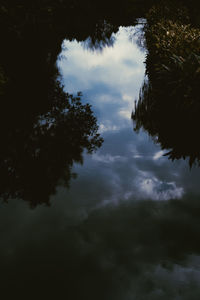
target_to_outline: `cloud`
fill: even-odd
[[[200,229],[199,220],[199,198],[189,197],[181,200],[165,201],[133,201],[123,202],[117,206],[111,206],[99,207],[90,211],[84,219],[81,213],[79,222],[73,224],[69,222],[66,211],[63,205],[54,207],[54,211],[41,208],[39,210],[29,211],[22,207],[18,210],[10,211],[10,219],[19,226],[11,226],[8,237],[5,230],[1,238],[1,273],[2,293],[6,290],[8,298],[12,293],[28,294],[32,300],[37,295],[44,297],[57,297],[64,294],[67,298],[80,299],[130,300],[135,299],[184,299],[198,299],[200,292],[200,270],[199,266],[200,258],[200,244],[197,237]],[[5,209],[0,213],[5,225]],[[12,289],[8,288],[12,280]],[[24,209],[25,215],[21,214]]]
[[[153,157],[154,160],[157,160],[163,157],[163,155],[167,152],[162,150],[157,152],[156,152],[154,156]]]
[[[131,123],[124,123],[123,119],[131,119],[131,112],[134,106],[134,100],[138,97],[139,91],[144,75],[144,65],[145,53],[141,52],[134,42],[130,40],[130,36],[135,29],[132,27],[128,28],[120,27],[118,32],[113,35],[115,42],[112,47],[106,46],[101,52],[95,51],[89,51],[83,47],[83,43],[75,41],[70,42],[66,40],[63,45],[63,51],[61,54],[62,58],[58,62],[59,67],[63,76],[63,80],[66,90],[71,93],[77,93],[77,88],[82,91],[86,101],[91,103],[100,123],[106,126],[106,122],[111,121],[111,127],[121,125],[122,127],[129,126]]]
[[[144,174],[144,172],[138,172],[143,174],[142,175],[141,177],[139,173],[136,182],[137,180],[137,185],[139,188],[138,194],[147,199],[148,198],[154,200],[162,200],[179,199],[183,197],[184,191],[183,187],[177,187],[175,182],[164,182],[160,180],[153,176],[149,177],[149,174]]]
[[[120,155],[113,156],[109,154],[103,155],[102,155],[95,153],[92,157],[92,159],[101,163],[113,163],[121,161],[122,162],[126,161],[127,159],[126,157],[118,156]]]
[[[101,134],[105,132],[119,131],[120,129],[120,127],[115,125],[111,125],[113,124],[108,121],[110,120],[107,120],[103,125],[102,122],[99,126],[99,131]]]

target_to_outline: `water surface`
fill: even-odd
[[[134,133],[131,114],[144,78],[145,68],[145,53],[137,45],[137,38],[132,27],[126,28],[120,27],[118,32],[113,36],[114,42],[113,46],[106,46],[102,51],[87,49],[87,42],[65,41],[58,65],[63,76],[62,80],[67,92],[74,94],[78,91],[82,91],[84,103],[90,103],[98,121],[100,133],[104,139],[103,146],[91,155],[85,153],[83,164],[75,164],[72,169],[78,177],[70,182],[70,189],[58,185],[56,194],[51,196],[50,207],[41,205],[32,210],[21,200],[10,200],[8,204],[2,203],[0,212],[1,224],[1,261],[4,278],[4,289],[14,294],[28,292],[28,298],[35,297],[63,297],[67,299],[107,299],[111,300],[154,299],[199,299],[200,293],[200,244],[198,240],[200,208],[199,198],[200,192],[199,180],[200,170],[195,166],[190,170],[187,161],[181,160],[172,162],[162,155],[166,153],[144,132]]]

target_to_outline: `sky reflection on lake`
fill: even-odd
[[[1,253],[4,276],[12,277],[14,286],[18,288],[21,282],[23,289],[29,291],[33,280],[37,279],[33,292],[33,299],[39,290],[45,295],[55,295],[62,291],[67,299],[103,299],[107,300],[160,299],[199,299],[200,269],[200,244],[198,240],[200,209],[199,196],[200,192],[199,179],[200,172],[198,168],[189,169],[188,163],[183,160],[172,162],[163,156],[163,152],[144,131],[137,134],[133,131],[131,113],[144,77],[145,68],[144,64],[145,54],[136,45],[133,28],[120,28],[115,37],[115,44],[111,47],[107,47],[100,52],[87,49],[80,43],[65,41],[61,59],[58,63],[62,73],[66,91],[70,93],[82,92],[84,102],[90,102],[96,115],[104,141],[102,148],[92,155],[85,154],[84,165],[75,165],[74,170],[78,175],[77,179],[72,181],[70,190],[61,187],[57,187],[57,194],[51,197],[51,208],[40,206],[31,211],[26,203],[11,201],[8,205],[2,204],[0,215],[3,224]]]
[[[95,182],[91,185],[98,186],[102,194],[101,202],[105,203],[122,201],[130,198],[160,200],[178,199],[191,190],[199,192],[198,184],[198,180],[195,180],[198,169],[194,169],[190,171],[185,161],[180,161],[172,162],[162,155],[168,151],[161,150],[159,146],[154,144],[151,139],[146,133],[142,132],[139,134],[133,133],[133,126],[131,120],[131,113],[134,108],[134,102],[138,96],[140,88],[144,78],[145,67],[144,63],[145,57],[145,52],[140,50],[136,44],[137,36],[135,36],[133,27],[126,28],[120,27],[118,33],[113,35],[115,42],[113,46],[107,47],[101,51],[93,51],[88,49],[76,41],[70,42],[68,41],[64,42],[64,49],[59,66],[63,75],[63,81],[68,92],[74,93],[78,90],[82,91],[84,101],[89,102],[95,112],[99,122],[100,130],[105,141],[101,149],[96,152],[93,156],[86,156],[83,168],[78,166],[76,168],[79,175],[79,179],[84,175],[84,180],[89,179],[88,183],[95,177]],[[81,180],[73,183],[77,185]],[[106,196],[106,189],[109,195],[110,196]],[[193,180],[189,180],[192,176]]]

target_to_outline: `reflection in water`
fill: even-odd
[[[91,153],[102,144],[102,140],[97,132],[98,128],[96,120],[89,104],[82,105],[80,95],[72,96],[65,92],[60,82],[56,61],[62,39],[62,32],[59,32],[59,26],[55,28],[58,35],[47,35],[48,29],[42,15],[36,19],[32,18],[35,13],[34,8],[28,12],[24,11],[23,6],[17,6],[14,16],[8,2],[0,11],[8,24],[4,28],[0,53],[1,60],[0,65],[0,95],[1,99],[0,122],[1,147],[0,152],[0,196],[5,200],[12,198],[21,198],[29,202],[32,207],[42,203],[49,204],[49,197],[54,193],[58,184],[68,185],[72,173],[71,169],[74,162],[83,163],[82,152],[86,150]]]
[[[139,135],[132,131],[131,112],[144,76],[144,54],[137,47],[133,28],[121,28],[114,36],[115,42],[112,47],[106,47],[101,51],[88,51],[76,41],[65,41],[62,57],[67,56],[58,63],[67,92],[75,94],[77,90],[83,91],[84,99],[82,103],[65,93],[58,83],[53,79],[57,78],[57,70],[46,77],[38,72],[37,58],[33,63],[37,70],[28,73],[29,65],[22,67],[25,72],[23,78],[24,82],[29,85],[22,99],[24,110],[18,108],[19,101],[6,124],[10,126],[11,137],[3,136],[13,142],[9,148],[2,143],[3,147],[17,159],[13,162],[22,161],[18,169],[24,177],[29,173],[27,161],[32,163],[32,169],[38,171],[42,162],[42,173],[37,172],[32,178],[41,187],[41,194],[51,195],[55,181],[64,173],[63,162],[71,163],[66,158],[68,147],[74,146],[72,160],[80,161],[79,141],[81,135],[85,138],[84,131],[95,129],[92,136],[96,136],[96,121],[84,101],[91,103],[100,124],[100,130],[104,140],[102,147],[93,155],[84,154],[84,166],[75,163],[71,171],[79,174],[77,180],[71,182],[70,191],[63,186],[58,187],[55,194],[50,196],[51,207],[37,206],[34,210],[30,210],[26,202],[19,200],[1,204],[0,215],[1,223],[0,227],[1,237],[0,257],[1,273],[1,295],[5,295],[5,299],[19,298],[24,299],[78,299],[133,300],[170,300],[198,300],[200,296],[200,279],[199,210],[199,198],[200,192],[199,181],[200,169],[195,167],[190,171],[185,161],[181,160],[172,162],[163,156],[163,151],[141,130]],[[28,177],[26,192],[32,191],[34,196],[37,192]],[[44,78],[49,78],[53,88],[43,89]],[[44,192],[42,174],[50,175],[44,187],[48,193]],[[83,138],[83,146],[90,149],[91,144]],[[25,106],[27,97],[31,100],[32,107]],[[36,87],[40,84],[42,98],[39,97]],[[71,133],[74,127],[76,135],[68,136],[65,130]],[[51,98],[46,98],[46,91],[50,91]],[[80,129],[80,120],[86,126]],[[44,71],[46,65],[39,61]],[[34,42],[30,47],[37,47]],[[15,100],[15,93],[10,91]],[[88,125],[86,119],[92,121]],[[97,143],[91,141],[93,147]],[[8,103],[16,104],[14,100]],[[46,104],[41,100],[47,99]],[[57,173],[57,162],[59,169]]]
[[[73,174],[71,170],[74,162],[83,163],[82,155],[84,148],[90,153],[98,147],[101,146],[102,140],[97,132],[96,118],[93,115],[90,106],[81,104],[80,97],[74,97],[64,93],[58,82],[56,82],[55,91],[55,95],[56,103],[44,114],[38,116],[35,122],[21,122],[21,125],[13,124],[14,127],[4,129],[5,138],[0,152],[1,160],[0,176],[1,182],[0,195],[5,200],[11,198],[21,198],[29,202],[32,207],[38,204],[43,203],[49,204],[49,196],[55,193],[55,189],[58,184],[68,185],[70,179]]]
[[[115,36],[115,43],[113,47],[104,49],[102,53],[85,50],[80,43],[65,41],[66,49],[61,55],[68,57],[58,62],[63,75],[63,79],[72,94],[78,87],[83,91],[87,102],[91,103],[99,120],[104,142],[103,146],[92,156],[84,155],[84,167],[77,165],[72,169],[79,174],[78,179],[72,182],[70,191],[61,186],[51,198],[51,208],[39,206],[34,210],[29,210],[23,202],[13,201],[1,206],[0,216],[4,229],[1,235],[1,268],[3,276],[3,288],[7,295],[32,293],[29,298],[42,297],[56,298],[63,294],[66,298],[81,299],[131,300],[136,299],[199,299],[199,256],[200,246],[197,238],[199,230],[199,170],[195,167],[190,173],[184,161],[171,162],[163,156],[160,148],[151,141],[145,133],[136,134],[132,132],[130,114],[144,75],[144,53],[140,52],[134,41],[132,28],[121,28]]]
[[[198,299],[200,294],[199,287],[200,282],[199,259],[200,244],[197,237],[199,232],[199,199],[189,199],[165,202],[145,201],[135,202],[133,198],[131,203],[126,203],[115,207],[109,206],[93,211],[85,221],[73,226],[68,226],[63,206],[50,214],[43,211],[40,217],[41,211],[34,215],[20,208],[27,217],[21,222],[16,216],[16,210],[11,214],[17,224],[16,229],[18,233],[17,238],[14,230],[11,236],[13,243],[4,237],[2,241],[6,252],[1,251],[1,269],[4,276],[2,291],[7,291],[7,295],[23,291],[23,295],[31,292],[30,299],[35,299],[38,295],[42,298],[49,296],[51,300],[58,295],[64,295],[68,298],[79,299],[116,299],[120,300],[139,299],[166,299]]]
[[[198,135],[200,123],[199,117],[200,113],[199,91],[200,73],[200,58],[199,54],[200,44],[200,32],[199,28],[195,28],[188,24],[189,18],[186,9],[181,7],[176,13],[173,5],[171,10],[158,6],[158,8],[152,9],[147,18],[147,24],[144,28],[148,53],[146,61],[148,80],[145,81],[140,93],[140,96],[134,113],[132,117],[136,122],[136,129],[137,131],[142,127],[153,137],[155,141],[161,145],[162,149],[169,149],[167,154],[172,160],[176,159],[189,157],[189,161],[190,167],[196,161],[200,164],[200,145],[198,139]],[[169,15],[166,17],[166,10]]]

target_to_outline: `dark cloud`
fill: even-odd
[[[200,252],[200,243],[198,237],[200,226],[199,222],[200,212],[200,199],[191,196],[190,198],[165,202],[161,201],[156,202],[152,200],[128,202],[115,206],[107,206],[93,210],[85,219],[74,225],[67,223],[65,212],[61,210],[51,213],[27,212],[26,217],[20,222],[21,216],[13,213],[13,225],[18,222],[18,226],[10,228],[9,233],[14,232],[7,237],[4,229],[3,247],[1,247],[1,279],[2,289],[15,294],[20,293],[28,293],[29,298],[37,296],[49,298],[63,295],[67,298],[80,299],[117,299],[121,300],[138,299],[176,299],[198,299],[199,292],[200,270],[197,263]],[[31,220],[31,214],[35,215]]]

